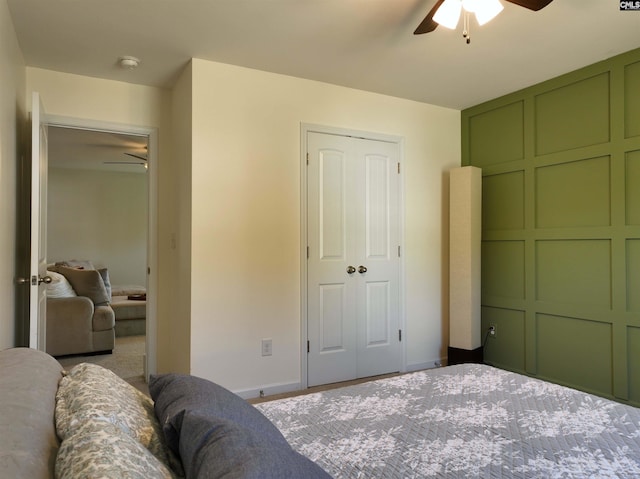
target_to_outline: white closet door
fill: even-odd
[[[356,228],[352,233],[356,239],[355,257],[357,272],[357,377],[364,377],[398,371],[400,366],[399,314],[399,210],[398,199],[399,195],[398,144],[358,139],[356,143],[357,175],[360,190],[354,206],[359,209],[355,214]],[[365,273],[359,273],[361,265],[367,269]]]
[[[399,242],[398,199],[398,145],[392,143],[310,132],[308,136],[307,203],[309,255],[308,262],[308,386],[323,384],[397,371],[400,365],[400,349],[398,335],[399,313],[399,260],[397,251]]]

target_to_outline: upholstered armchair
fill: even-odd
[[[110,292],[106,290],[105,281],[98,270],[72,268],[63,266],[58,266],[50,269],[49,273],[53,280],[47,291],[46,352],[54,356],[103,352],[111,352],[115,344],[115,314],[109,303],[110,299]]]
[[[91,299],[85,296],[76,296],[64,298],[48,298],[46,309],[47,313],[46,328],[46,352],[53,356],[101,352],[112,352],[115,342],[115,317],[113,309],[108,305],[102,305],[96,306]]]

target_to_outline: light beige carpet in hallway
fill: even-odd
[[[112,371],[117,375],[140,389],[143,384],[146,389],[144,379],[145,335],[133,336],[116,337],[115,343],[115,347],[112,354],[89,355],[74,356],[57,358],[59,362],[65,369],[69,369],[78,364],[85,362],[97,364],[106,368]]]

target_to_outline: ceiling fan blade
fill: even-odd
[[[523,7],[531,10],[536,11],[540,10],[549,4],[554,0],[504,0],[506,1]]]
[[[121,165],[143,165],[147,164],[145,162],[137,161],[104,161],[103,164],[108,165],[106,164]]]
[[[133,153],[125,152],[124,154],[141,160],[146,162],[147,160],[148,159],[144,157]]]
[[[433,7],[414,32],[414,35],[422,34],[430,32],[436,29],[439,24],[432,19],[435,13],[440,6],[445,0],[437,0],[436,4]]]

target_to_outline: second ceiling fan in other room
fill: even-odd
[[[148,167],[146,154],[137,154],[129,152],[125,152],[122,154],[129,156],[135,160],[126,160],[104,161],[103,164],[112,164],[116,165],[120,164],[131,165],[138,165],[143,166],[146,170]]]

